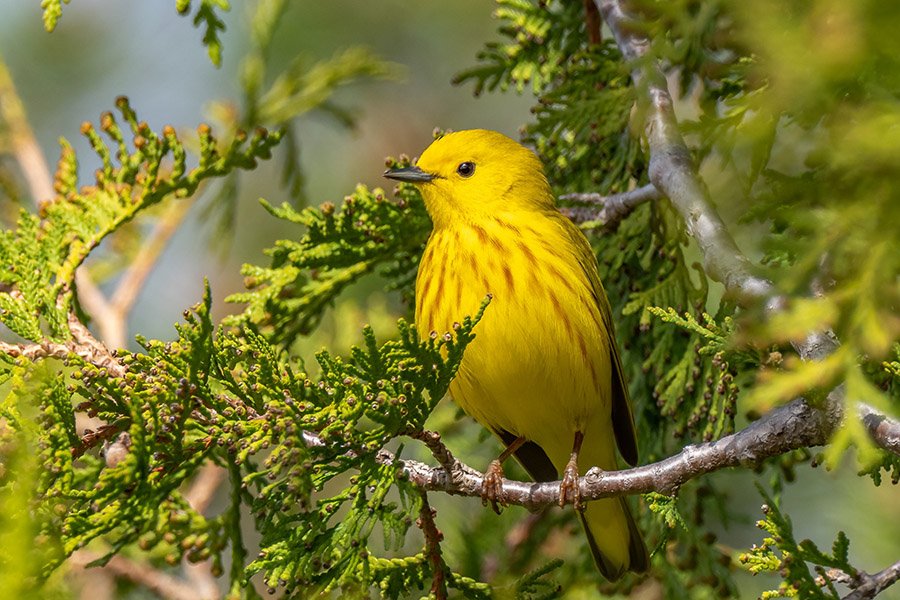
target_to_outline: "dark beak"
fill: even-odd
[[[417,166],[409,166],[411,167],[388,169],[383,174],[384,177],[400,181],[415,183],[420,183],[429,182],[435,179],[435,175],[424,171]]]

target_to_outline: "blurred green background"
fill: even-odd
[[[455,87],[449,82],[456,72],[473,64],[481,45],[496,37],[492,3],[483,0],[419,3],[400,1],[335,0],[292,2],[272,46],[271,73],[302,53],[313,63],[351,45],[369,46],[379,56],[406,66],[402,80],[357,83],[338,91],[337,101],[358,116],[358,126],[350,131],[325,114],[310,114],[298,122],[307,197],[314,203],[339,200],[359,182],[372,186],[386,185],[380,176],[385,155],[416,154],[430,142],[433,128],[492,128],[516,138],[519,126],[528,120],[532,97],[509,94],[474,98],[470,88]],[[191,128],[208,119],[212,101],[239,102],[237,70],[248,40],[246,7],[238,1],[227,15],[222,68],[213,68],[189,19],[176,16],[173,2],[130,0],[76,0],[66,7],[57,31],[48,35],[42,28],[38,1],[0,2],[0,52],[10,68],[41,147],[52,165],[58,153],[57,137],[66,136],[83,153],[82,173],[87,177],[96,167],[78,131],[83,120],[96,121],[102,111],[111,109],[116,95],[127,95],[140,116],[153,127]],[[239,268],[243,262],[266,263],[261,251],[280,237],[295,235],[258,206],[260,196],[277,205],[289,198],[278,185],[278,157],[241,180],[238,224],[232,240],[218,251],[209,249],[215,231],[195,209],[152,275],[131,319],[130,332],[168,340],[184,308],[200,299],[203,277],[211,279],[217,317],[237,309],[222,302],[223,297],[243,289]],[[800,466],[797,483],[785,493],[785,509],[794,518],[796,534],[828,548],[838,528],[847,531],[856,563],[873,572],[900,558],[900,507],[896,489],[887,484],[878,489],[854,474],[849,460],[836,474]],[[374,279],[358,284],[326,317],[321,329],[300,350],[307,359],[323,344],[340,350],[358,339],[361,326],[370,321],[382,338],[391,335],[394,319],[404,310],[396,298],[385,294]],[[753,526],[761,503],[749,473],[717,473],[711,480],[731,491],[731,501],[743,506],[744,519],[721,531],[719,542],[738,550],[760,540],[763,534]],[[450,564],[464,563],[465,543],[456,533],[484,511],[473,499],[434,498]],[[497,450],[493,441],[457,446],[462,459],[478,468]],[[473,424],[449,425],[453,410],[448,406],[436,416],[457,433],[450,440],[472,439],[478,430]],[[772,580],[742,576],[739,580],[749,599],[775,584]],[[509,509],[502,518],[507,524],[525,516],[525,510]],[[900,599],[900,589],[892,589],[879,597]]]

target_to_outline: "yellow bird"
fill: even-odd
[[[616,445],[627,464],[638,462],[634,424],[615,339],[610,306],[598,274],[596,260],[583,233],[559,212],[538,157],[528,149],[498,132],[471,130],[447,134],[430,144],[413,167],[386,170],[385,177],[418,184],[434,226],[417,272],[415,317],[417,328],[423,335],[453,331],[453,322],[476,312],[487,293],[494,297],[449,389],[453,398],[468,414],[497,435],[508,448],[487,470],[483,497],[497,504],[503,461],[513,454],[536,481],[554,481],[563,476],[559,503],[573,502],[579,511],[597,567],[611,581],[628,571],[645,571],[650,559],[624,498],[601,499],[581,507],[576,478],[594,465],[606,470],[616,469]]]

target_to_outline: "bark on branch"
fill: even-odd
[[[900,561],[899,561],[879,572],[871,575],[864,573],[860,573],[851,593],[844,597],[843,600],[867,600],[875,597],[881,592],[892,585],[900,579]]]
[[[749,261],[738,248],[708,197],[705,187],[697,176],[692,157],[680,133],[666,79],[657,62],[650,52],[650,40],[641,33],[641,28],[633,26],[634,20],[626,14],[618,0],[596,0],[597,6],[610,29],[623,56],[633,65],[632,80],[646,106],[645,132],[650,154],[649,174],[651,182],[661,193],[670,199],[683,218],[689,233],[695,238],[703,255],[705,272],[712,278],[723,283],[729,292],[744,298],[769,297],[773,292],[772,284],[752,274]]]
[[[585,206],[566,207],[560,210],[576,223],[582,223],[590,221],[599,221],[605,228],[614,229],[619,222],[641,204],[645,202],[657,200],[663,196],[654,184],[648,184],[639,188],[626,192],[606,196],[595,193],[576,193],[563,195],[560,199],[576,202]]]
[[[815,407],[802,398],[771,411],[744,429],[714,442],[688,446],[676,455],[649,465],[618,471],[603,471],[593,467],[578,481],[582,501],[624,495],[654,492],[672,494],[687,481],[708,473],[730,467],[752,467],[767,459],[795,450],[826,444],[840,416]],[[445,467],[437,467],[406,459],[399,461],[390,452],[382,451],[379,455],[380,462],[399,465],[408,479],[422,489],[464,496],[481,497],[483,474],[457,461],[434,433],[424,432],[411,436],[421,440],[427,439],[429,448]],[[535,511],[558,503],[560,482],[521,482],[503,479],[502,486],[505,503],[522,506]],[[900,435],[900,422],[879,421],[879,427],[893,426],[892,435]]]

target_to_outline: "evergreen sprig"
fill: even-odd
[[[126,130],[111,112],[103,113],[99,128],[110,140],[105,141],[92,123],[84,122],[81,130],[103,165],[96,171],[94,185],[79,187],[77,176],[78,160],[72,147],[64,138],[54,184],[57,197],[43,203],[37,215],[22,210],[16,227],[0,233],[0,261],[9,266],[0,275],[4,290],[0,292],[0,321],[21,337],[33,341],[67,339],[70,335],[66,319],[72,310],[73,288],[76,269],[107,236],[135,218],[137,214],[169,197],[184,198],[194,194],[203,181],[241,169],[255,168],[257,160],[268,158],[280,136],[260,129],[249,135],[241,131],[224,143],[216,139],[207,125],[198,126],[199,146],[198,165],[189,168],[187,150],[172,127],[167,126],[158,134],[137,117],[127,98],[121,97],[115,101]]]
[[[757,522],[757,526],[767,534],[760,545],[755,545],[747,552],[740,555],[739,560],[753,574],[768,572],[777,573],[783,580],[778,589],[765,592],[760,596],[765,600],[773,598],[792,597],[815,599],[837,599],[842,598],[834,584],[835,576],[829,571],[834,570],[852,579],[857,577],[858,572],[849,562],[849,540],[842,530],[838,532],[830,554],[821,550],[811,540],[796,541],[790,517],[780,510],[780,484],[776,484],[774,496],[770,496],[762,487],[758,486],[760,493],[766,501],[763,507],[764,519]]]
[[[222,45],[220,35],[225,29],[225,24],[219,13],[230,10],[229,0],[196,0],[197,9],[194,14],[193,23],[196,28],[204,27],[203,45],[207,47],[208,54],[211,61],[215,66],[221,66],[221,59]],[[43,22],[46,32],[53,32],[61,19],[64,4],[69,4],[70,0],[41,0],[41,8],[43,12]],[[191,9],[195,4],[194,0],[176,0],[175,4],[177,13],[184,16],[191,14]]]
[[[261,329],[274,343],[288,345],[299,335],[307,335],[318,322],[324,309],[349,285],[380,267],[389,278],[391,287],[409,290],[415,274],[415,269],[431,226],[420,197],[411,185],[404,184],[397,187],[397,200],[392,200],[380,189],[370,190],[361,185],[337,208],[331,203],[298,211],[286,204],[278,208],[263,204],[272,215],[305,228],[307,232],[298,240],[281,240],[267,252],[273,259],[270,267],[245,265],[242,270],[249,291],[230,296],[226,301],[248,303],[247,309],[230,323],[250,323]]]
[[[411,558],[384,564],[368,541],[378,525],[388,551],[396,551],[403,545],[418,495],[392,461],[384,462],[379,455],[385,444],[404,433],[420,430],[435,403],[444,395],[484,309],[475,316],[463,318],[453,334],[419,341],[415,330],[401,321],[397,340],[378,345],[371,330],[365,332],[365,344],[343,359],[322,351],[317,358],[322,374],[314,380],[285,359],[262,337],[250,331],[216,328],[209,317],[211,301],[208,288],[203,301],[186,314],[174,342],[139,339],[144,352],[119,351],[117,370],[99,366],[73,354],[65,362],[69,368],[41,382],[35,391],[24,384],[12,390],[0,408],[1,416],[16,427],[2,431],[4,440],[20,431],[34,436],[44,465],[31,506],[45,539],[44,577],[72,552],[101,536],[111,546],[101,563],[132,542],[174,564],[184,556],[193,561],[209,558],[220,572],[227,545],[240,559],[244,551],[235,518],[242,504],[249,506],[262,536],[260,556],[249,565],[239,564],[232,585],[245,586],[254,573],[262,572],[271,587],[286,586],[303,596],[309,589],[364,589],[381,581],[391,581],[383,591],[395,598],[408,588],[395,582],[414,582],[431,573],[429,565]],[[237,472],[231,508],[218,517],[206,518],[190,508],[177,490],[209,459]],[[102,432],[78,438],[74,423],[76,409],[106,423]],[[126,448],[119,460],[99,451],[99,442],[114,439]],[[22,359],[6,368],[26,382],[37,368]],[[349,472],[357,473],[334,493],[331,481]],[[39,405],[42,415],[29,418],[22,406]],[[387,497],[399,492],[398,502]]]
[[[502,42],[491,42],[477,55],[480,65],[464,71],[455,76],[454,83],[474,82],[476,95],[486,91],[514,89],[521,94],[530,83],[532,92],[539,95],[551,81],[558,79],[558,68],[580,50],[585,39],[583,32],[582,7],[578,5],[554,0],[547,2],[535,2],[527,0],[498,0],[494,15],[501,23],[498,31],[509,40]]]
[[[195,27],[204,29],[202,42],[206,47],[211,62],[216,66],[221,66],[222,45],[220,35],[225,29],[225,24],[220,15],[217,11],[226,12],[231,9],[229,0],[197,0],[196,9],[192,20]],[[188,16],[195,4],[194,0],[176,0],[176,11],[183,16]]]
[[[365,48],[351,47],[338,52],[332,57],[314,62],[307,56],[299,55],[276,74],[271,73],[270,46],[288,5],[284,0],[264,0],[256,3],[251,22],[250,48],[240,64],[240,79],[243,95],[242,109],[237,112],[231,104],[220,103],[213,105],[216,118],[228,129],[248,129],[260,122],[283,133],[282,183],[296,204],[305,204],[307,200],[304,194],[305,177],[302,169],[300,136],[296,126],[297,119],[310,112],[333,118],[341,127],[354,128],[357,120],[356,107],[340,104],[333,98],[338,88],[362,81],[398,78],[403,69],[399,65],[381,59]],[[205,213],[215,218],[218,231],[231,233],[235,225],[240,178],[236,172],[228,177],[215,197],[207,205]]]

